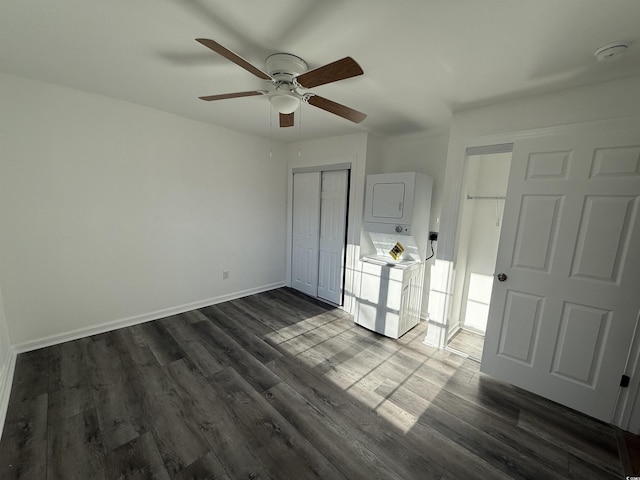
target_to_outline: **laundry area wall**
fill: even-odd
[[[443,192],[449,136],[447,130],[434,133],[398,136],[386,139],[382,145],[382,157],[379,163],[367,170],[367,173],[381,173],[414,172],[426,174],[433,179],[429,231],[439,232],[440,218],[443,202]],[[431,267],[435,260],[435,256],[426,264],[421,310],[422,319],[428,318],[429,306],[428,307],[431,272]],[[437,242],[433,242],[434,252],[437,252]],[[427,257],[431,252],[429,247]]]
[[[361,244],[365,239],[361,234],[365,179],[368,174],[407,172],[416,172],[425,174],[433,178],[433,188],[430,217],[430,231],[438,231],[440,212],[442,208],[444,177],[448,144],[448,132],[443,131],[436,133],[408,135],[387,138],[369,134],[355,134],[290,144],[287,146],[289,170],[289,232],[291,223],[291,185],[293,169],[307,167],[340,163],[351,163],[350,199],[349,208],[344,308],[352,313],[354,294],[359,288],[358,264]],[[427,266],[425,276],[424,291],[421,312],[422,319],[427,317],[430,270]],[[287,283],[291,286],[291,247],[290,240],[287,252]]]

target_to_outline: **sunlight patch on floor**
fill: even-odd
[[[391,344],[385,339],[373,344],[354,329],[352,324],[331,320],[324,322],[316,316],[273,333],[271,339],[278,342],[280,348],[289,353],[351,395],[353,399],[374,411],[385,421],[393,425],[406,434],[413,428],[423,413],[427,410],[449,380],[460,368],[464,359],[449,356],[442,351],[426,352],[422,360],[414,348],[399,343]],[[437,367],[432,360],[432,356],[437,356]],[[362,351],[353,349],[362,343]]]

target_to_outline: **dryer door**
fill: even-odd
[[[415,184],[415,173],[411,172],[403,173],[368,175],[366,184],[365,207],[365,222],[402,225],[411,225]]]
[[[405,201],[405,184],[401,182],[395,183],[374,183],[372,191],[372,200],[371,213],[374,220],[389,219],[402,219]]]

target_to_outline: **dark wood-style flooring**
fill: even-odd
[[[349,315],[286,289],[279,289],[195,311],[19,355],[6,423],[0,446],[0,479],[9,479],[277,479],[616,479],[624,478],[628,457],[619,454],[621,431],[479,373],[477,362],[423,345],[425,325],[421,324],[396,342],[356,326]]]

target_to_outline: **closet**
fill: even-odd
[[[507,152],[493,154],[469,155],[466,160],[461,199],[458,257],[448,334],[448,349],[465,354],[474,359],[480,361],[482,353],[493,287],[496,260],[512,154]]]
[[[349,180],[349,169],[342,168],[318,171],[294,171],[293,179],[292,246],[292,268],[291,277],[292,287],[310,296],[322,299],[337,305],[343,305],[344,266],[345,262]]]

